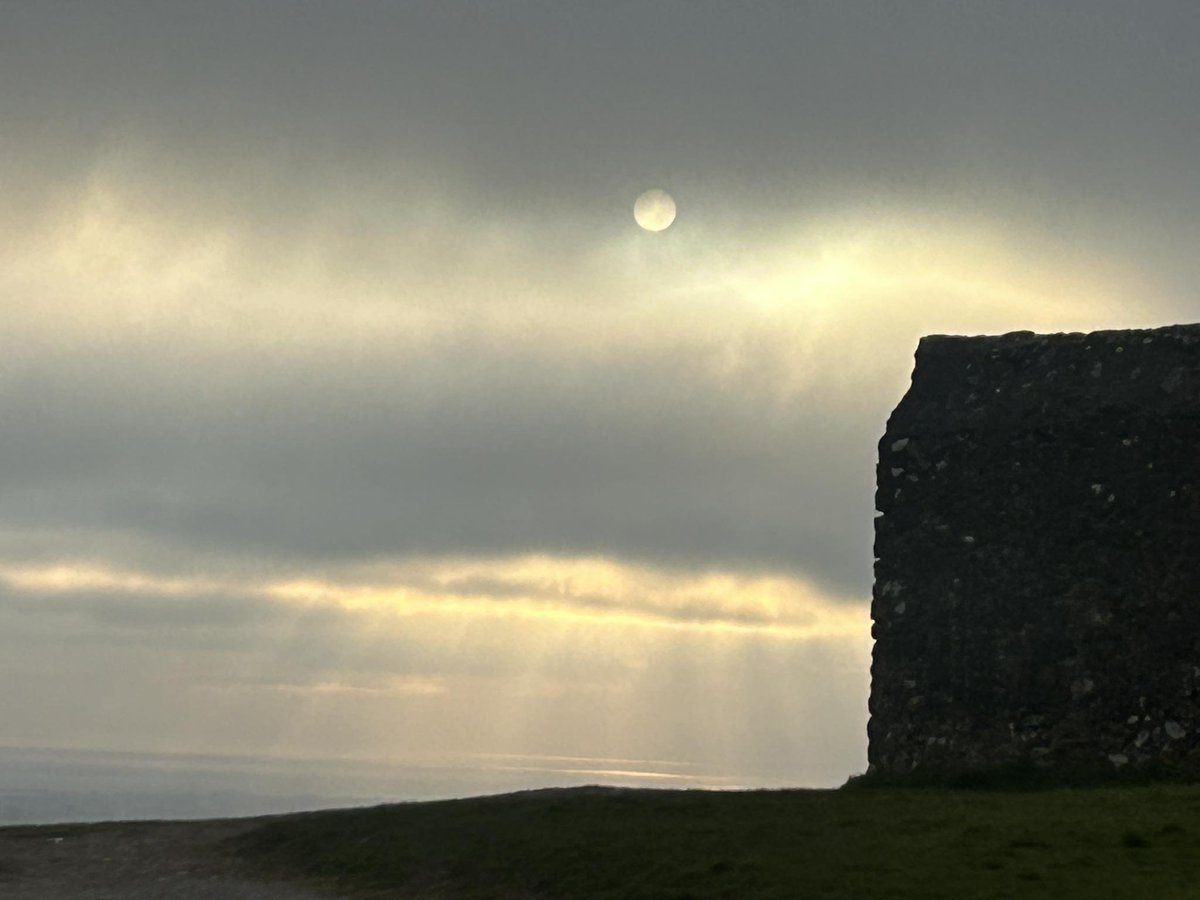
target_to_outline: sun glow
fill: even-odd
[[[387,616],[429,615],[491,619],[529,618],[562,622],[658,629],[761,634],[782,639],[806,640],[859,634],[866,627],[862,605],[827,597],[794,575],[715,572],[690,573],[656,569],[595,557],[579,558],[525,555],[499,558],[406,560],[347,569],[335,574],[312,574],[274,580],[167,576],[95,565],[0,566],[0,581],[22,591],[43,595],[95,592],[158,599],[166,603],[215,594],[268,600],[309,607],[325,606]]]
[[[703,221],[691,223],[687,238],[647,253],[647,242],[629,236],[577,245],[551,268],[545,264],[543,235],[469,217],[471,211],[425,203],[415,221],[399,220],[355,193],[341,204],[379,218],[378,228],[340,229],[336,211],[284,240],[218,208],[180,208],[148,198],[128,172],[99,173],[80,196],[0,245],[0,290],[7,297],[54,296],[55,303],[2,302],[9,328],[2,341],[12,353],[35,341],[140,339],[152,325],[157,342],[227,359],[309,354],[339,347],[405,349],[424,354],[467,333],[486,332],[497,347],[519,345],[525,352],[588,361],[623,348],[655,353],[681,342],[727,340],[763,316],[827,339],[858,330],[868,320],[884,341],[932,331],[1085,328],[1110,319],[1124,298],[1152,293],[1117,261],[1074,248],[1063,250],[995,223],[906,209],[828,212],[763,234]],[[642,202],[649,226],[669,224],[675,206],[665,195]]]

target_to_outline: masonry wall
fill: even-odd
[[[1138,767],[1157,762],[1200,772],[1200,324],[1159,329],[1047,335],[1019,332],[997,337],[926,336],[919,344],[911,387],[893,413],[879,445],[869,755],[871,769],[904,774],[915,768],[984,769],[1021,760],[1044,766]]]

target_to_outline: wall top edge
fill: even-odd
[[[1177,339],[1184,343],[1200,342],[1200,323],[1176,324],[1146,328],[1100,330],[1089,332],[1036,333],[1032,331],[1014,331],[996,335],[971,335],[929,334],[919,339],[918,353],[956,352],[1050,345],[1070,346],[1095,342],[1128,342],[1148,338]]]

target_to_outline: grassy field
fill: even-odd
[[[363,897],[516,898],[676,898],[955,898],[1131,898],[1159,900],[1200,897],[1200,786],[1164,785],[1018,792],[938,789],[848,788],[832,791],[701,792],[587,788],[539,791],[495,797],[304,814],[275,821],[239,840],[238,851],[275,870],[296,872]]]

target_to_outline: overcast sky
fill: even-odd
[[[405,759],[524,757],[553,784],[556,757],[713,783],[834,785],[865,767],[874,447],[906,385],[920,334],[1135,327],[1200,320],[1200,7],[1193,3],[439,3],[0,3],[0,744]],[[653,234],[634,224],[633,200],[650,187],[669,190],[679,206],[673,227]]]

